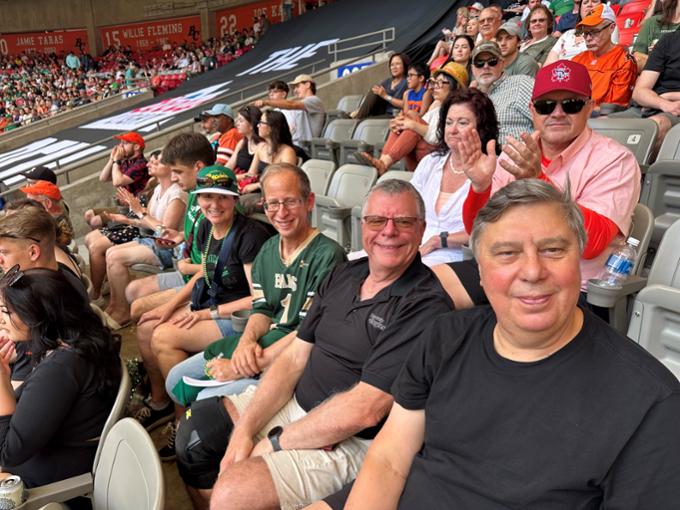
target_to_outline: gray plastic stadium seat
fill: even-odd
[[[609,309],[609,324],[620,332],[625,333],[629,320],[629,297],[645,285],[646,280],[639,277],[645,263],[654,225],[654,218],[651,210],[643,204],[637,204],[634,211],[630,236],[640,241],[637,251],[637,257],[631,273],[632,277],[625,283],[622,289],[604,289],[589,282],[588,289],[588,302],[595,305],[604,307]]]
[[[596,118],[588,120],[588,124],[592,129],[605,136],[612,138],[628,148],[635,156],[640,166],[648,165],[655,142],[658,131],[658,127],[656,123],[648,119],[634,119],[615,117],[610,118]]]
[[[335,119],[325,129],[322,138],[314,138],[308,142],[308,152],[312,159],[322,159],[334,161],[337,166],[339,146],[340,142],[351,139],[354,132],[359,121],[354,119]]]
[[[360,95],[351,95],[343,96],[337,103],[336,109],[332,110],[326,111],[326,122],[327,124],[336,119],[349,118],[349,114],[358,108],[362,101],[364,96],[359,94]]]
[[[649,274],[648,285],[639,292],[633,304],[632,313],[627,335],[646,349],[663,363],[680,379],[680,221],[675,221],[666,232],[662,240]]]
[[[351,224],[351,251],[357,251],[363,249],[363,246],[361,234],[361,216],[363,204],[352,207]],[[414,172],[406,171],[389,170],[377,179],[376,184],[387,179],[398,179],[410,182]]]
[[[358,163],[353,154],[358,151],[362,151],[373,152],[375,146],[382,146],[387,139],[389,132],[389,125],[390,119],[365,119],[357,127],[351,140],[343,141],[340,145],[340,150],[338,160],[338,165],[343,165],[349,163]]]
[[[670,129],[662,142],[656,161],[667,160],[680,160],[680,124]]]
[[[93,464],[92,473],[87,473],[28,490],[28,501],[20,508],[28,510],[39,508],[49,502],[62,502],[80,496],[86,496],[91,494],[93,489],[93,476],[96,475],[108,436],[117,422],[124,417],[132,386],[131,380],[124,361],[121,358],[122,374],[120,385],[113,406],[103,427]]]
[[[131,418],[125,418],[117,423],[112,429],[106,439],[100,463],[100,468],[95,477],[94,483],[93,504],[94,510],[162,510],[164,506],[164,479],[159,457],[154,445],[149,435],[139,422]],[[63,510],[69,508],[65,505],[51,503],[41,508],[41,510]]]
[[[310,159],[301,166],[302,170],[306,173],[310,181],[311,187],[311,191],[317,196],[326,194],[330,185],[332,176],[336,169],[336,164],[332,161],[317,159]],[[312,226],[316,227],[318,225],[317,210],[315,207],[312,213]]]
[[[680,160],[657,160],[645,173],[640,202],[646,204],[652,211],[655,217],[653,234],[651,243],[654,247],[658,245],[664,233],[680,216]]]
[[[316,197],[316,202],[318,226],[322,233],[335,240],[349,252],[351,244],[351,213],[353,207],[362,205],[368,192],[375,182],[377,177],[377,172],[374,168],[355,164],[347,164],[339,168],[333,175],[327,194]]]

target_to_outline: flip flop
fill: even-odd
[[[122,323],[119,323],[114,319],[106,312],[102,311],[103,316],[107,327],[113,331],[117,331],[126,327],[131,324],[131,320],[128,320]]]

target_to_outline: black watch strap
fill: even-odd
[[[268,432],[267,436],[269,440],[272,445],[274,453],[282,450],[280,443],[280,437],[284,429],[280,426],[275,426]]]
[[[448,248],[448,232],[444,231],[439,234],[441,245],[442,248]]]

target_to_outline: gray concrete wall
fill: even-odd
[[[114,112],[122,108],[133,106],[145,100],[153,98],[153,93],[150,89],[140,94],[127,98],[120,94],[96,103],[85,105],[70,111],[33,123],[29,126],[4,133],[1,140],[1,151],[8,151],[49,136],[63,130],[85,124]]]

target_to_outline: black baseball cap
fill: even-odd
[[[52,170],[45,166],[40,165],[35,167],[28,171],[19,173],[28,179],[35,180],[41,180],[48,181],[56,185],[57,183],[57,179],[56,175]]]

